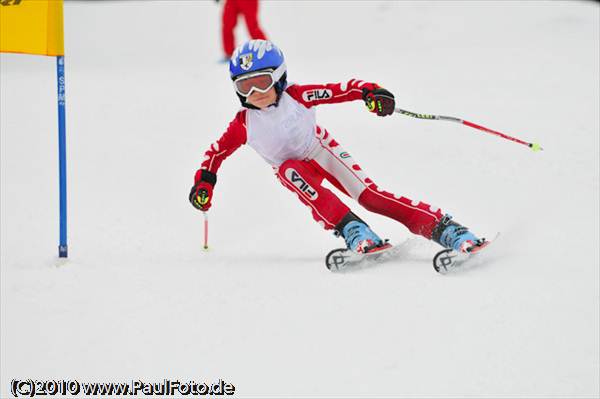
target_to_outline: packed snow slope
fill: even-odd
[[[225,66],[220,63],[220,4],[210,1],[65,2],[69,217],[69,260],[58,262],[58,199],[55,59],[3,53],[1,61],[1,396],[8,397],[12,378],[75,379],[82,381],[160,381],[164,378],[213,382],[220,378],[234,384],[238,397],[599,397],[599,5],[591,2],[393,2],[387,1],[263,2],[260,17],[267,34],[286,52],[289,81],[303,83],[338,82],[356,78],[379,83],[395,93],[398,106],[417,112],[456,116],[541,144],[545,151],[535,153],[525,147],[458,124],[418,120],[398,115],[381,119],[367,112],[361,102],[319,107],[318,118],[382,188],[441,208],[482,236],[502,235],[481,260],[462,274],[436,275],[430,261],[438,246],[417,237],[400,260],[337,275],[326,270],[323,256],[343,242],[314,223],[307,208],[277,182],[270,168],[250,147],[243,147],[222,165],[210,213],[210,251],[202,251],[203,217],[186,200],[206,148],[219,137],[239,107]],[[343,199],[378,232],[396,242],[413,237],[405,227]],[[248,37],[244,25],[238,26],[238,40]]]

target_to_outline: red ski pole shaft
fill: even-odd
[[[412,112],[398,108],[395,108],[395,112],[408,116],[420,119],[435,120],[441,120],[454,122],[459,123],[497,136],[529,147],[534,151],[544,150],[538,143],[530,143],[514,137],[508,135],[468,121],[459,118],[447,116],[424,114],[420,114]]]
[[[493,130],[476,124],[465,120],[463,120],[462,123],[464,125],[478,129],[482,131],[490,133],[511,141],[531,147],[533,146],[533,143],[529,143],[514,137]]]
[[[204,218],[204,247],[202,247],[206,250],[208,250],[208,216],[206,212],[203,212]]]

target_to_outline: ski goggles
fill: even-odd
[[[237,93],[244,97],[247,97],[251,95],[254,90],[260,93],[265,93],[271,89],[282,76],[286,69],[284,63],[274,70],[264,70],[242,75],[233,81],[234,87]]]

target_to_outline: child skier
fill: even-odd
[[[272,166],[277,177],[282,184],[297,195],[300,201],[311,208],[313,218],[323,227],[344,238],[347,248],[358,253],[378,251],[390,246],[377,235],[332,192],[320,185],[325,178],[343,193],[351,197],[368,210],[392,218],[405,225],[411,232],[461,252],[475,252],[484,242],[436,208],[424,203],[397,196],[380,189],[326,129],[316,124],[315,105],[337,103],[363,99],[369,111],[385,117],[394,112],[395,103],[393,94],[376,84],[353,79],[345,83],[306,85],[288,84],[284,54],[272,42],[264,40],[252,40],[236,48],[229,62],[230,76],[243,108],[238,112],[221,138],[206,151],[205,158],[195,176],[189,200],[196,209],[206,211],[210,208],[218,169],[223,161],[243,144],[248,144]]]

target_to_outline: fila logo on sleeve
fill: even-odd
[[[285,169],[285,176],[289,181],[308,197],[312,202],[318,198],[318,194],[298,173],[298,172],[291,168]]]
[[[309,102],[316,100],[319,100],[332,98],[333,94],[331,90],[329,89],[312,89],[314,90],[309,90],[302,93],[302,97],[304,101]]]

